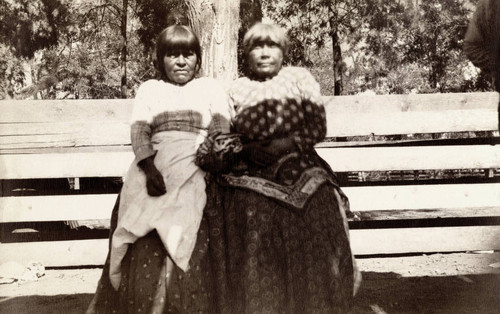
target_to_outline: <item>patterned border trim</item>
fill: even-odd
[[[290,186],[284,186],[274,182],[258,177],[252,177],[245,175],[241,176],[223,175],[222,178],[223,182],[233,186],[252,190],[259,193],[283,202],[297,208],[302,209],[308,200],[323,183],[328,182],[338,188],[338,186],[331,178],[327,171],[319,167],[315,167],[306,170],[294,184]]]

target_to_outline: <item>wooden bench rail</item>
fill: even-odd
[[[500,145],[455,145],[451,146],[385,147],[352,147],[348,148],[336,147],[317,147],[318,154],[328,162],[334,171],[370,171],[403,170],[456,169],[483,168],[500,168]],[[135,157],[129,147],[119,147],[113,152],[80,152],[73,148],[73,152],[37,154],[10,154],[0,155],[0,179],[45,178],[86,177],[119,177],[124,175]]]
[[[384,229],[362,230],[351,230],[351,245],[356,255],[392,254],[413,253],[452,252],[499,249],[500,226],[474,226],[470,227]],[[40,262],[47,267],[57,267],[99,265],[104,264],[108,248],[108,239],[103,239],[89,240],[54,241],[19,243],[5,243],[1,244],[0,264],[4,262],[13,260],[27,262],[35,260]]]
[[[500,216],[500,183],[481,183],[477,184],[454,184],[440,185],[436,184],[422,185],[346,187],[342,189],[350,199],[351,210],[358,212],[389,211],[412,211],[425,210],[429,211],[426,218],[436,218],[446,216],[464,217]],[[71,220],[109,219],[117,194],[84,194],[82,195],[55,195],[4,197],[0,199],[0,215],[2,223],[15,222],[56,221]]]
[[[498,101],[498,93],[482,93],[398,95],[325,97],[329,137],[361,136],[376,135],[497,130],[497,118],[496,113]],[[132,108],[132,100],[53,100],[49,101],[0,101],[0,153],[19,151],[36,148],[65,148],[99,146],[117,146],[130,144],[128,122]]]

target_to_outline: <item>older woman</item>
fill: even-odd
[[[215,294],[221,313],[344,313],[348,311],[359,279],[350,247],[345,211],[348,205],[347,199],[340,189],[335,176],[327,165],[316,153],[313,146],[324,138],[326,131],[325,113],[318,83],[306,69],[295,67],[282,67],[289,41],[283,31],[275,25],[256,24],[246,34],[242,43],[247,63],[247,76],[235,80],[228,92],[234,108],[233,131],[240,136],[241,146],[237,141],[215,142],[214,147],[200,146],[199,166],[209,171],[218,170],[214,180],[209,184],[206,214],[210,228],[210,246],[215,278]],[[239,149],[233,154],[227,143]],[[211,150],[219,153],[207,154]]]
[[[213,312],[211,271],[206,259],[207,241],[202,214],[206,203],[205,184],[205,173],[194,163],[198,145],[207,138],[229,131],[229,111],[227,95],[214,80],[206,78],[194,79],[201,62],[201,51],[199,40],[187,26],[175,25],[167,28],[159,35],[156,48],[157,62],[162,79],[145,81],[139,88],[134,103],[131,125],[131,140],[135,158],[127,174],[120,196],[119,209],[112,220],[112,236],[109,256],[96,294],[88,313],[176,313]]]

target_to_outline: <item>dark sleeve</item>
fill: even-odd
[[[487,72],[491,72],[491,64],[492,64],[490,47],[492,43],[488,43],[493,36],[494,35],[489,33],[494,30],[489,12],[489,0],[483,0],[478,3],[475,13],[469,23],[467,31],[464,40],[464,52],[469,60],[476,66]]]
[[[326,135],[326,116],[325,112],[324,107],[308,100],[304,100],[302,103],[302,107],[304,111],[304,122],[303,126],[300,130],[296,131],[292,134],[294,142],[300,150],[307,150],[311,148],[316,144],[324,139]]]
[[[298,84],[298,89],[300,90],[302,102],[301,105],[304,117],[304,123],[302,128],[292,134],[295,143],[300,150],[307,150],[313,147],[317,143],[322,141],[326,135],[326,115],[319,85],[311,73],[305,69],[297,68]]]
[[[239,135],[223,133],[214,133],[208,135],[203,143],[199,147],[196,154],[195,164],[205,171],[213,173],[222,173],[229,172],[233,165],[238,162],[238,155],[242,150],[242,146]]]

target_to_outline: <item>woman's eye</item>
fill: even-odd
[[[168,57],[172,59],[173,59],[177,58],[182,55],[185,58],[192,58],[196,56],[195,52],[190,51],[188,52],[171,52],[167,54],[167,58]]]
[[[264,47],[272,48],[276,48],[280,46],[276,43],[272,41],[263,41],[261,42],[256,42],[253,47],[253,49],[262,49]]]

